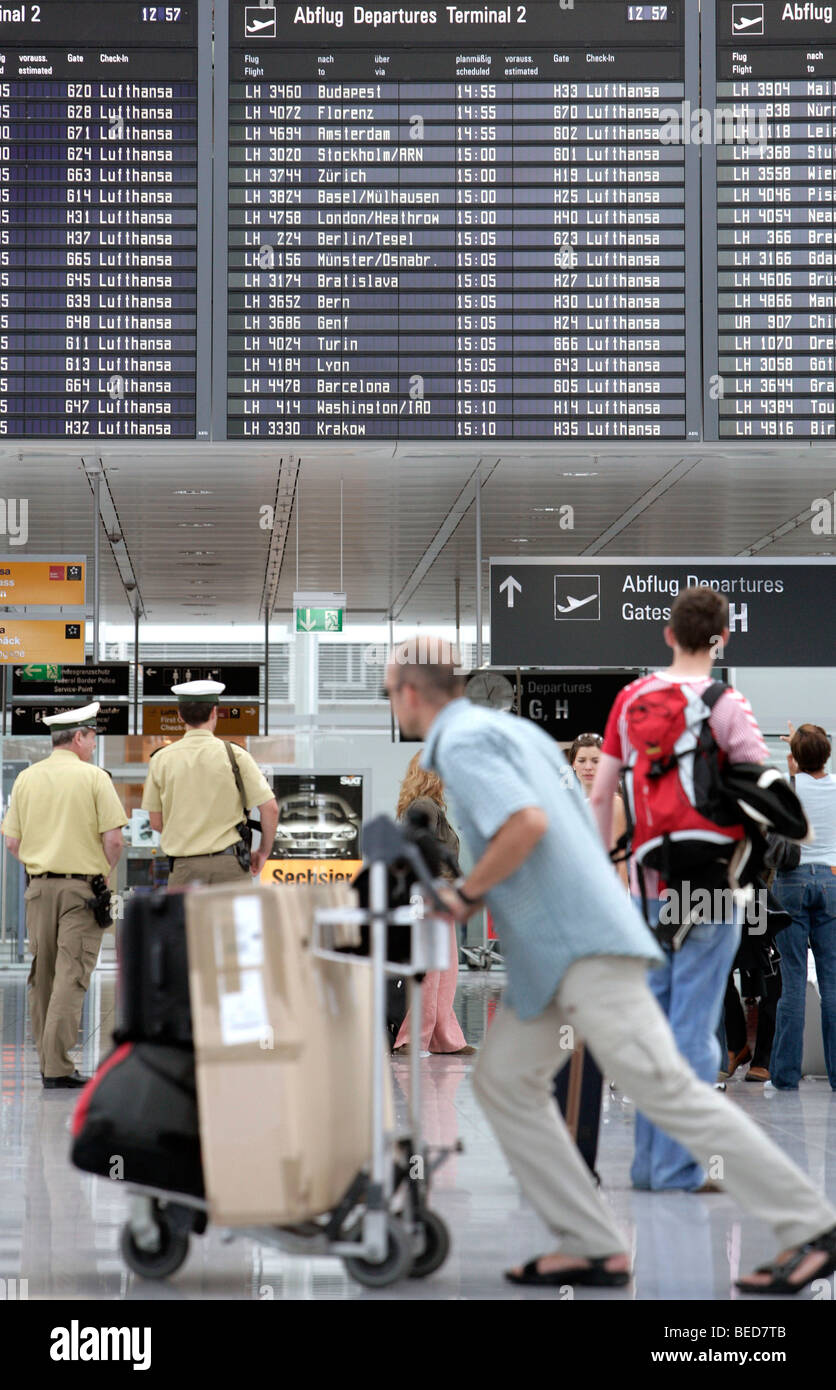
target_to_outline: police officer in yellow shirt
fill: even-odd
[[[28,985],[31,1024],[45,1088],[74,1088],[85,1084],[68,1052],[77,1040],[85,993],[98,958],[102,932],[90,907],[96,876],[107,878],[120,857],[124,843],[121,830],[128,820],[107,772],[92,764],[99,702],[43,718],[54,740],[52,755],[21,772],[14,784],[2,829],[10,852],[24,864],[30,881],[25,894],[27,932],[33,957]]]
[[[259,874],[272,849],[278,821],[278,807],[269,784],[248,752],[215,736],[219,699],[225,688],[221,682],[201,680],[172,686],[186,730],[182,739],[158,751],[151,760],[141,805],[148,811],[152,829],[161,833],[161,844],[171,863],[169,886],[178,887],[194,882],[209,884],[244,882]],[[240,825],[251,808],[259,807],[262,837],[258,851],[251,854],[249,868],[239,861],[243,858]],[[243,792],[237,787],[236,768]]]

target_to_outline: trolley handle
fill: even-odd
[[[428,905],[422,889],[415,884],[410,904],[388,910],[386,916],[387,926],[404,926],[412,928],[409,960],[383,961],[384,974],[388,977],[399,978],[425,974],[428,970],[445,969],[449,963],[449,939],[447,933],[448,915],[441,917],[426,911]],[[342,964],[362,962],[368,965],[372,959],[371,953],[360,955],[345,950],[346,941],[338,942],[336,936],[350,927],[370,926],[372,914],[365,908],[321,908],[315,911],[310,949],[312,954],[318,958]]]
[[[405,860],[413,870],[416,880],[426,892],[434,908],[443,914],[449,911],[438,893],[433,876],[420,847],[411,836],[407,835],[402,827],[383,814],[374,818],[363,827],[363,845],[365,858],[370,862],[381,861],[388,865]]]

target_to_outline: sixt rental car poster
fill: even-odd
[[[363,774],[309,772],[295,770],[275,772],[272,782],[279,810],[277,831],[272,854],[261,874],[262,882],[274,884],[293,883],[329,884],[350,881],[362,866],[361,835],[363,812]]]

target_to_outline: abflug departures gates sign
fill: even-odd
[[[836,664],[836,606],[834,602],[835,560],[692,558],[679,559],[523,558],[491,558],[491,663],[497,666],[545,667],[656,666],[671,659],[662,635],[675,596],[692,584],[710,587],[724,594],[729,601],[731,637],[723,661],[730,666],[830,666]]]

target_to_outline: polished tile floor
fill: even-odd
[[[230,1241],[217,1229],[193,1240],[188,1261],[170,1281],[160,1285],[137,1278],[123,1265],[117,1245],[128,1202],[118,1185],[77,1172],[68,1162],[68,1124],[75,1100],[74,1092],[44,1092],[28,1028],[24,971],[0,969],[0,1279],[27,1279],[29,1299],[327,1299],[364,1300],[555,1299],[557,1292],[515,1290],[501,1280],[501,1269],[552,1247],[551,1238],[522,1199],[474,1099],[470,1077],[472,1059],[434,1057],[423,1062],[425,1132],[430,1144],[464,1144],[437,1174],[432,1202],[449,1224],[454,1245],[446,1265],[427,1281],[406,1281],[380,1292],[355,1285],[337,1259],[290,1256],[240,1237]],[[627,1289],[615,1291],[576,1290],[578,1300],[734,1300],[733,1279],[775,1253],[772,1233],[744,1215],[727,1196],[634,1193],[628,1185],[633,1107],[623,1096],[606,1093],[599,1160],[605,1198],[633,1239],[636,1278]],[[797,1094],[769,1094],[735,1079],[729,1084],[729,1101],[749,1111],[835,1201],[836,1197],[836,1098],[825,1081],[806,1080]],[[84,1007],[78,1068],[88,1075],[108,1048],[113,1019],[114,971],[98,968]],[[468,1040],[478,1046],[500,998],[504,976],[496,971],[488,975],[462,973],[456,1007]],[[403,1106],[409,1066],[393,1063],[399,1105]],[[836,1298],[836,1280],[817,1296]]]

